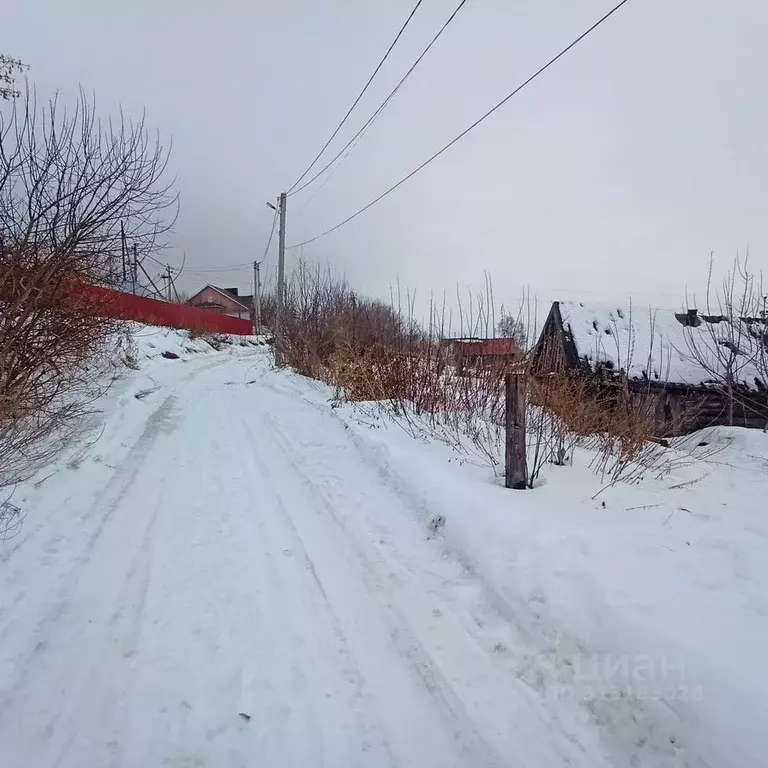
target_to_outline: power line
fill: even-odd
[[[339,162],[331,171],[306,200],[300,209],[295,214],[299,216],[303,212],[334,176],[335,174],[341,167],[354,149],[364,136],[364,134],[359,137],[345,153]]]
[[[593,31],[601,25],[625,4],[629,1],[622,0],[584,32],[521,84],[478,119],[448,143],[412,171],[373,200],[333,227],[318,235],[302,242],[288,247],[294,248],[309,244],[335,231],[366,211],[394,191],[441,155],[488,118],[524,88],[567,53]]]
[[[144,258],[148,258],[152,261],[156,263],[158,265],[164,268],[165,268],[166,265],[150,254],[149,253],[145,254],[144,253]]]
[[[408,17],[372,74],[346,114],[315,158],[303,173],[292,186],[286,192],[291,193],[295,187],[299,184],[314,166],[341,129],[381,68],[408,25],[421,4],[424,0],[418,0]]]
[[[340,151],[336,154],[334,158],[311,178],[291,193],[296,195],[312,183],[334,163],[373,123],[389,103],[445,30],[450,24],[468,0],[461,0],[457,7],[403,77],[383,102],[360,129]]]
[[[297,211],[295,215],[300,216],[301,214],[309,205],[328,183],[333,177],[338,170],[344,163],[346,159],[352,150],[353,146],[344,156],[338,164],[306,200],[299,210]]]
[[[187,268],[186,271],[192,273],[210,273],[234,271],[238,271],[252,267],[253,262],[248,262],[248,263],[236,265],[227,265],[219,267],[205,267],[197,269]]]

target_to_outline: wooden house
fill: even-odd
[[[682,435],[708,426],[727,425],[732,420],[734,426],[765,428],[768,423],[768,390],[766,378],[768,355],[768,318],[741,318],[732,323],[725,316],[703,315],[694,310],[678,313],[673,311],[597,305],[564,301],[553,303],[530,359],[530,369],[533,376],[542,377],[558,373],[589,378],[594,393],[620,388],[632,401],[643,401],[646,412],[653,414],[659,437]],[[730,348],[735,351],[729,363],[732,376],[725,376],[722,366]],[[732,382],[729,396],[728,379]]]

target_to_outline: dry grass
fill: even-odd
[[[590,465],[603,481],[612,484],[621,480],[629,481],[636,480],[649,470],[661,471],[667,458],[655,433],[654,402],[631,391],[619,382],[607,382],[551,373],[548,377],[531,377],[529,388],[529,400],[535,408],[530,419],[535,446],[533,472],[537,474],[543,461],[561,464],[568,460],[577,445],[593,449],[594,457]]]
[[[339,397],[354,402],[374,401],[385,404],[408,430],[421,434],[426,429],[458,447],[477,452],[493,465],[498,464],[499,427],[503,422],[502,402],[504,366],[487,367],[469,370],[461,377],[446,361],[442,341],[441,323],[433,322],[426,332],[414,321],[409,299],[405,308],[357,296],[343,280],[335,278],[331,272],[310,268],[300,263],[286,289],[286,306],[282,334],[286,362],[301,374],[323,381],[336,389]]]
[[[410,301],[388,305],[356,296],[343,280],[335,279],[331,273],[300,265],[287,288],[284,342],[286,362],[300,373],[335,387],[338,397],[353,402],[376,401],[414,436],[430,435],[498,470],[503,459],[504,377],[514,363],[476,366],[459,371],[444,354],[444,310],[434,311],[428,331],[415,324]],[[606,486],[621,481],[634,482],[650,471],[662,475],[672,460],[655,435],[654,400],[630,392],[625,383],[592,380],[562,375],[529,376],[528,433],[529,485],[533,485],[546,463],[561,465],[571,460],[576,446],[592,449],[591,468]],[[462,310],[464,321],[477,328],[485,322]],[[487,315],[489,302],[474,301]]]

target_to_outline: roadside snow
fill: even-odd
[[[645,478],[638,486],[616,485],[593,497],[602,487],[587,466],[592,455],[577,448],[572,466],[548,468],[539,489],[521,492],[508,492],[488,470],[471,464],[438,441],[416,440],[378,412],[346,406],[338,410],[382,476],[410,500],[423,519],[443,519],[440,536],[450,554],[484,577],[508,612],[525,621],[534,655],[550,661],[549,678],[537,680],[548,696],[582,699],[594,720],[614,738],[619,753],[648,765],[683,764],[719,766],[762,766],[768,749],[768,690],[768,662],[765,652],[768,630],[768,434],[736,428],[714,428],[687,439],[674,456],[679,468],[663,480]],[[651,724],[646,734],[637,737],[638,720]],[[525,665],[515,660],[515,674],[526,675]]]
[[[219,364],[222,359],[267,352],[264,337],[250,336],[216,335],[218,350],[203,337],[191,338],[188,331],[129,322],[125,324],[124,331],[115,335],[112,347],[112,358],[102,371],[104,395],[92,404],[90,413],[74,431],[72,445],[53,462],[39,471],[28,482],[0,489],[0,500],[9,500],[21,509],[22,515],[35,508],[38,498],[49,499],[49,479],[63,477],[76,486],[83,480],[79,471],[77,478],[70,475],[89,459],[97,465],[108,455],[116,464],[124,457],[130,444],[140,435],[153,406],[197,372]],[[4,548],[18,548],[38,521],[32,516]],[[85,485],[97,484],[108,475],[102,467],[91,466]],[[0,568],[3,560],[3,542],[0,540]],[[169,359],[164,354],[176,355]]]
[[[135,356],[140,360],[152,360],[166,353],[175,354],[184,359],[196,354],[220,351],[228,347],[242,348],[265,346],[264,337],[254,336],[242,336],[226,334],[193,335],[186,331],[131,322],[126,324],[127,333],[131,340]],[[118,351],[122,350],[123,346],[118,346]]]

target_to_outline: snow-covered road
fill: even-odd
[[[527,629],[469,566],[445,552],[407,494],[364,450],[332,408],[308,396],[294,377],[271,371],[267,355],[172,361],[146,397],[133,383],[114,401],[103,436],[83,459],[46,481],[25,500],[30,512],[21,535],[0,549],[0,764],[5,768],[81,768],[181,766],[585,766],[616,765],[632,759],[631,751],[611,760],[613,746],[587,711],[555,701],[541,681],[547,658],[535,659]]]
[[[245,358],[211,366],[209,360],[159,394],[149,408],[144,425],[116,466],[106,456],[47,511],[36,528],[37,510],[16,545],[3,551],[2,689],[0,697],[2,764],[11,768],[110,766],[467,765],[542,764],[533,757],[549,753],[557,766],[573,748],[508,692],[492,656],[432,587],[443,579],[436,573],[419,573],[393,546],[387,511],[401,502],[360,458],[333,415],[264,380],[267,359]],[[414,522],[411,542],[416,549],[426,537]],[[368,528],[371,513],[380,514],[381,526]],[[524,746],[529,758],[506,751]]]

